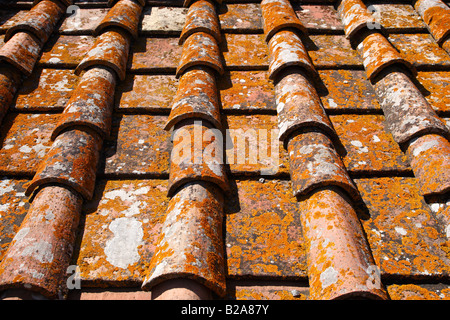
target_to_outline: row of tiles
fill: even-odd
[[[132,44],[132,50],[127,68],[133,72],[174,72],[178,64],[182,48],[178,44],[178,38],[140,38]],[[268,50],[262,34],[224,34],[225,40],[220,44],[225,64],[230,69],[266,69],[269,62]],[[362,59],[355,50],[351,48],[349,41],[342,35],[310,35],[310,42],[306,42],[305,45],[314,64],[318,69],[333,68],[362,68]],[[450,65],[450,58],[446,52],[436,44],[436,43],[430,34],[391,34],[388,38],[404,57],[419,69],[431,68],[447,70]],[[93,44],[95,38],[91,36],[80,36],[62,35],[51,38],[44,48],[37,65],[55,68],[75,68]],[[243,52],[249,53],[247,59],[241,59]],[[149,52],[160,52],[160,55],[150,55]],[[416,43],[415,47],[409,44]]]
[[[225,32],[243,32],[262,33],[262,24],[260,6],[256,3],[225,4],[218,8],[218,13],[221,29]],[[426,25],[410,4],[374,4],[373,9],[379,23],[383,25],[389,32],[403,31],[408,32],[426,31]],[[187,8],[169,7],[149,7],[144,10],[140,27],[140,32],[144,34],[181,34],[187,12]],[[333,6],[327,5],[294,5],[294,9],[304,25],[310,32],[338,32],[343,33],[344,28]],[[95,28],[108,12],[108,8],[81,8],[76,14],[72,14],[63,21],[59,29],[60,34],[91,34]],[[22,18],[28,10],[1,10],[0,33],[4,32]]]
[[[136,285],[141,282],[153,254],[167,211],[167,180],[99,180],[94,197],[84,205],[84,213],[79,232],[78,254],[73,262],[80,267],[81,277],[89,287],[112,282],[116,286]],[[450,203],[435,203],[429,206],[419,195],[414,178],[375,178],[354,180],[365,202],[365,206],[359,207],[358,212],[374,257],[383,277],[388,280],[403,277],[411,281],[415,279],[445,279],[449,274],[448,212]],[[228,277],[272,277],[280,279],[303,279],[307,278],[306,265],[306,250],[299,219],[304,205],[298,203],[291,194],[291,185],[288,180],[233,180],[231,184],[236,196],[226,201],[225,209],[226,217],[225,237]],[[2,254],[10,242],[28,209],[23,187],[28,180],[18,179],[1,179],[3,207],[8,206],[8,213],[1,216],[9,224],[2,224]],[[409,200],[399,204],[398,197]],[[264,193],[264,201],[260,200]]]
[[[318,92],[325,109],[331,113],[379,113],[381,109],[377,100],[373,89],[366,77],[364,71],[358,70],[318,70],[324,87]],[[273,83],[269,80],[267,71],[231,71],[225,73],[218,81],[218,87],[221,105],[224,113],[274,113],[276,108]],[[148,113],[169,114],[171,107],[171,103],[179,82],[174,75],[152,74],[128,74],[124,81],[118,84],[115,101],[115,111],[121,113]],[[72,70],[62,69],[47,69],[37,68],[29,78],[25,80],[19,89],[17,99],[11,107],[15,112],[58,112],[62,111],[77,84],[79,79]],[[424,71],[417,74],[418,85],[427,100],[437,113],[446,117],[450,112],[450,98],[446,90],[450,85],[450,71]],[[340,82],[341,86],[336,88],[335,84]]]
[[[169,170],[168,160],[171,150],[171,133],[163,130],[168,116],[150,115],[123,115],[114,117],[111,136],[105,142],[99,174],[105,174],[109,176],[125,176],[130,175],[159,177],[167,175]],[[337,115],[329,117],[339,137],[341,145],[338,150],[348,170],[355,175],[410,174],[410,169],[406,156],[384,128],[384,117],[380,115]],[[227,130],[224,140],[226,144],[226,162],[233,174],[254,176],[259,174],[264,170],[274,165],[278,168],[270,175],[283,176],[289,174],[289,164],[287,152],[277,139],[278,132],[276,115],[254,115],[250,116],[230,115],[223,119],[223,125]],[[50,137],[59,119],[59,114],[11,114],[6,117],[1,133],[3,146],[0,152],[0,173],[15,175],[33,175],[39,164],[44,158],[52,143]],[[253,148],[241,147],[243,141],[256,144]],[[262,146],[266,143],[272,147],[264,152]],[[242,150],[246,152],[245,159],[238,156]]]

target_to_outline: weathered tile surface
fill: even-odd
[[[47,152],[51,146],[50,136],[58,120],[59,115],[49,114],[10,114],[6,116],[2,125],[1,135],[2,147],[0,151],[0,171],[12,173],[16,172],[32,174],[36,171],[41,160],[45,158]]]
[[[174,37],[168,38],[145,38],[141,37],[132,43],[129,64],[129,68],[134,71],[150,71],[154,70],[165,71],[173,71],[177,68],[180,57],[181,57],[182,47],[178,45],[178,38]]]
[[[150,174],[158,176],[168,174],[169,162],[169,156],[171,148],[170,133],[163,129],[167,120],[167,116],[135,115],[124,115],[113,119],[113,124],[111,138],[105,142],[104,152],[105,156],[104,169],[104,174],[115,175],[137,175]]]
[[[76,67],[81,61],[83,57],[90,49],[94,42],[94,38],[91,36],[59,35],[61,36],[54,36],[48,40],[47,44],[43,48],[41,57],[39,63],[47,66],[58,67]]]
[[[72,70],[44,69],[36,69],[30,77],[26,79],[19,90],[14,108],[18,110],[60,111],[63,110],[78,82],[78,76],[76,76]]]
[[[231,276],[243,276],[304,277],[306,269],[305,254],[296,202],[290,192],[290,183],[286,181],[268,180],[263,182],[248,180],[236,180],[238,194],[232,199],[226,208],[226,239],[228,271]]]
[[[105,283],[110,283],[114,286],[127,286],[141,282],[146,266],[154,252],[155,245],[163,221],[168,200],[166,196],[167,180],[102,180],[97,183],[96,192],[92,201],[85,203],[84,209],[85,217],[81,224],[82,235],[77,263],[80,269],[81,280],[89,282],[90,286]]]

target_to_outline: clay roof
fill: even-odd
[[[0,288],[3,298],[20,297],[60,299],[128,299],[175,298],[324,300],[350,298],[389,299],[450,299],[450,35],[450,9],[448,0],[378,1],[198,0],[194,1],[134,0],[66,0],[18,1],[2,0],[0,10]]]

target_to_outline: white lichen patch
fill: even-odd
[[[122,217],[113,220],[109,225],[109,229],[113,232],[114,236],[107,241],[104,251],[106,256],[106,260],[114,266],[116,267],[125,269],[130,265],[132,265],[139,261],[140,257],[138,250],[138,248],[143,242],[143,234],[142,223],[134,218]]]

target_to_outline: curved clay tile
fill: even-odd
[[[33,7],[23,19],[12,27],[7,30],[5,37],[5,41],[7,41],[13,37],[18,32],[32,32],[43,45],[46,42],[52,33],[56,25],[65,11],[65,7],[57,1],[43,0]]]
[[[29,76],[32,72],[36,62],[39,57],[40,52],[42,44],[40,42],[35,36],[26,32],[18,32],[7,42],[0,48],[0,61],[5,61],[9,63],[15,67],[26,76]]]
[[[121,28],[129,33],[135,40],[138,36],[138,27],[142,10],[142,5],[137,2],[133,0],[120,0],[111,8],[106,16],[94,30],[94,35],[98,35],[100,34],[109,28],[114,27]]]
[[[394,139],[399,145],[403,145],[413,138],[428,133],[438,133],[450,138],[450,130],[434,111],[422,94],[407,75],[400,69],[393,67],[385,70],[386,74],[373,85],[386,119],[386,124]]]
[[[428,26],[431,33],[436,40],[438,44],[442,44],[447,38],[450,34],[450,8],[443,2],[439,0],[418,0],[415,4],[415,8],[419,13],[425,22]]]
[[[15,288],[24,288],[39,292],[46,297],[54,299],[63,298],[67,293],[66,276],[67,268],[71,261],[75,238],[81,212],[83,200],[79,194],[63,187],[55,186],[46,186],[37,193],[25,218],[10,245],[0,265],[0,290]]]
[[[264,25],[265,38],[267,42],[279,31],[283,29],[290,28],[294,29],[298,31],[302,34],[308,34],[307,29],[303,25],[296,15],[289,1],[287,0],[263,0],[261,3],[262,16]]]
[[[225,278],[224,247],[222,234],[223,212],[224,199],[221,192],[214,184],[202,182],[195,182],[184,185],[170,200],[167,211],[167,215],[161,230],[161,235],[154,254],[151,260],[147,275],[142,286],[146,290],[151,290],[155,285],[168,280],[178,278],[192,279],[202,284],[220,296],[224,296],[226,287]]]
[[[297,71],[294,70],[280,77],[280,81],[275,84],[275,92],[278,118],[279,140],[285,142],[292,133],[303,128],[307,129],[313,127],[320,128],[335,141],[339,139],[324,109],[321,101],[314,87],[311,83],[306,74],[299,70]]]
[[[207,67],[195,67],[185,72],[181,77],[177,91],[173,101],[172,108],[165,129],[170,130],[174,125],[183,120],[190,118],[201,119],[210,122],[215,128],[221,128],[220,114],[215,76],[214,71]]]
[[[426,196],[431,196],[437,194],[445,194],[450,191],[450,142],[445,138],[439,135],[433,134],[427,134],[414,139],[410,142],[407,151],[408,157],[415,176],[418,180],[419,193]]]
[[[111,126],[115,87],[116,83],[114,71],[99,67],[94,67],[86,72],[81,78],[79,83],[67,104],[52,134],[53,141],[62,131],[74,126],[86,126],[94,130],[104,139],[109,136]]]
[[[375,19],[372,14],[368,12],[367,8],[362,0],[342,0],[338,8],[338,12],[344,25],[344,28],[346,36],[354,45],[356,41],[358,33],[363,30],[368,30],[368,23],[375,23]]]
[[[9,107],[13,101],[21,81],[20,73],[17,73],[14,67],[8,64],[0,66],[0,124],[6,114]]]
[[[296,196],[306,196],[315,189],[328,186],[334,186],[339,187],[346,191],[350,197],[356,201],[360,201],[360,196],[358,191],[352,180],[351,180],[343,163],[336,151],[330,138],[322,132],[311,130],[311,131],[298,134],[291,137],[288,143],[289,162],[293,193]]]
[[[310,291],[310,298],[314,300],[345,299],[345,298],[388,299],[387,293],[381,282],[379,270],[375,263],[361,225],[351,201],[338,188],[327,188],[314,191],[307,200],[300,202],[300,217],[304,236],[308,250],[307,260]]]
[[[201,0],[193,3],[189,8],[186,18],[185,24],[182,31],[181,35],[179,39],[179,44],[182,45],[189,36],[197,32],[203,32],[211,34],[216,40],[219,44],[221,41],[220,26],[215,9],[214,4],[209,1],[205,0]]]
[[[318,79],[318,75],[308,55],[307,51],[299,37],[292,31],[288,30],[281,30],[272,36],[268,44],[271,60],[270,58],[269,71],[269,78],[273,80],[275,79],[279,73],[287,68],[294,66],[302,68],[309,74],[310,78],[315,80]]]
[[[125,79],[126,69],[130,44],[130,39],[124,31],[120,29],[116,29],[114,30],[108,30],[97,37],[93,46],[80,63],[75,70],[75,74],[80,75],[81,71],[93,66],[105,66],[110,68],[116,72],[119,79],[124,80]]]
[[[184,0],[183,6],[186,7],[188,7],[195,3],[196,1],[200,1],[198,0]],[[222,0],[207,0],[213,3],[220,4],[222,3]]]
[[[99,135],[82,130],[74,129],[61,133],[55,140],[45,159],[41,163],[33,179],[27,187],[25,194],[29,196],[40,186],[48,184],[62,184],[80,193],[87,200],[92,199],[94,191],[99,154],[102,146],[102,140]]]
[[[385,68],[394,64],[402,65],[414,75],[417,74],[415,67],[410,62],[403,58],[400,54],[382,34],[378,33],[372,33],[364,38],[357,47],[363,59],[363,63],[369,80],[373,82],[376,76]]]
[[[198,181],[205,181],[214,183],[221,188],[223,192],[228,193],[230,189],[224,166],[224,154],[222,133],[207,122],[200,120],[190,119],[179,123],[175,126],[173,134],[173,148],[171,153],[168,195],[173,196],[178,188],[189,182]]]
[[[217,71],[221,76],[224,72],[221,54],[217,43],[214,37],[207,33],[203,32],[196,32],[187,38],[183,46],[182,55],[175,76],[180,77],[183,72],[188,68],[194,66],[207,66]]]

